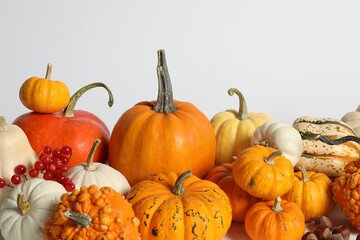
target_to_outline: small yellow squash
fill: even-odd
[[[234,158],[233,157],[239,154],[244,149],[251,146],[251,139],[256,128],[260,126],[265,122],[272,120],[272,119],[268,114],[262,113],[248,112],[245,99],[242,93],[238,89],[232,88],[227,91],[230,96],[236,94],[239,98],[239,111],[232,110],[228,110],[215,114],[210,121],[214,129],[216,136],[216,165],[221,165],[222,163],[233,162]]]

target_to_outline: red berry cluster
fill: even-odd
[[[64,186],[67,191],[73,191],[75,188],[75,184],[73,183],[71,178],[67,178],[64,174],[68,171],[68,163],[71,157],[72,151],[71,147],[67,146],[63,146],[62,148],[52,148],[49,146],[44,146],[38,160],[35,162],[33,167],[28,171],[28,175],[33,178],[37,178],[41,172],[43,179],[56,181]],[[21,164],[16,166],[14,170],[15,174],[11,178],[11,184],[17,185],[21,183],[23,179],[26,181],[26,174],[27,168]],[[11,185],[7,184],[4,179],[0,178],[0,188]]]

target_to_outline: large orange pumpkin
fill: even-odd
[[[146,240],[157,239],[209,239],[220,240],[225,236],[231,224],[232,212],[230,202],[226,194],[214,183],[210,181],[200,179],[192,174],[190,170],[178,175],[174,172],[168,171],[150,176],[149,180],[144,180],[134,185],[127,195],[127,199],[132,204],[136,217],[140,220],[139,230],[141,234],[141,238]]]
[[[118,170],[126,177],[131,185],[146,179],[152,174],[167,170],[178,172],[182,172],[190,168],[196,176],[202,178],[214,167],[215,161],[216,144],[214,131],[210,122],[204,114],[191,103],[178,101],[173,99],[170,78],[167,69],[164,50],[158,50],[158,72],[159,88],[157,101],[149,101],[141,102],[126,111],[119,119],[115,125],[111,134],[109,145],[109,165]]]
[[[93,83],[83,87],[72,96],[68,105],[62,112],[50,113],[42,113],[32,112],[26,113],[18,117],[13,123],[21,128],[27,136],[32,147],[37,154],[40,154],[45,145],[56,147],[61,147],[65,145],[70,146],[73,151],[71,159],[68,165],[69,168],[79,163],[86,162],[89,153],[94,143],[95,139],[101,139],[102,145],[98,149],[94,156],[94,162],[103,162],[107,160],[108,144],[110,136],[110,132],[104,122],[95,115],[87,111],[79,110],[74,110],[77,101],[83,93],[92,88],[97,87],[103,87],[109,92],[109,106],[113,105],[113,97],[109,88],[104,83]]]

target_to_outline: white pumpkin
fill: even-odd
[[[349,112],[344,115],[341,119],[342,121],[346,123],[351,127],[353,128],[353,129],[356,133],[359,138],[360,136],[360,104],[355,111]]]
[[[61,184],[54,181],[49,181],[39,178],[32,178],[22,183],[21,183],[14,188],[8,197],[4,199],[0,209],[0,220],[1,232],[4,238],[4,239],[15,240],[25,240],[44,239],[44,224],[46,220],[50,218],[51,212],[55,210],[57,205],[60,201],[61,195],[67,192]]]
[[[101,141],[98,139],[96,139],[87,159],[87,163],[82,164],[78,164],[69,169],[65,176],[71,178],[77,189],[80,189],[81,186],[89,186],[93,184],[97,185],[100,188],[106,186],[110,187],[114,189],[124,195],[129,191],[131,187],[129,183],[122,173],[106,164],[101,163],[97,162],[93,162],[93,157],[96,150]]]
[[[270,121],[266,122],[257,128],[253,134],[251,142],[252,146],[259,145],[268,146],[281,151],[285,157],[291,161],[293,166],[297,164],[300,158],[303,151],[302,139],[300,134],[295,128],[288,124],[276,121]]]
[[[7,124],[4,117],[0,115],[0,178],[4,179],[9,185],[11,182],[11,177],[15,174],[14,170],[17,165],[21,164],[25,165],[29,170],[38,158],[37,154],[36,154],[31,146],[29,141],[26,135],[21,128],[15,125],[11,124]],[[12,190],[12,188],[6,186],[0,190],[0,205],[4,198],[8,196]]]

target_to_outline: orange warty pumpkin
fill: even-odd
[[[21,128],[25,133],[28,138],[31,145],[35,152],[39,155],[45,145],[62,147],[66,145],[71,147],[73,151],[71,159],[68,165],[69,168],[79,163],[86,162],[89,153],[93,145],[95,139],[101,139],[102,145],[97,150],[94,156],[94,162],[106,162],[108,154],[108,145],[110,137],[110,132],[105,123],[97,116],[87,111],[79,110],[74,110],[77,100],[86,92],[90,89],[97,87],[102,87],[106,89],[109,95],[108,105],[111,107],[113,103],[113,97],[109,88],[104,83],[96,82],[83,87],[73,94],[68,105],[63,111],[54,113],[42,113],[32,112],[26,113],[18,117],[13,123]]]
[[[297,204],[289,202],[278,197],[274,200],[255,203],[247,212],[245,220],[245,230],[251,239],[262,240],[299,240],[305,232],[305,223],[304,216],[300,208]]]
[[[226,194],[213,182],[206,180],[202,180],[192,174],[190,170],[178,175],[169,171],[151,176],[149,180],[144,180],[135,184],[127,195],[127,199],[132,205],[136,216],[140,221],[139,230],[141,234],[141,238],[146,240],[157,239],[222,239],[226,234],[231,224],[231,204]]]
[[[360,214],[359,216],[360,202],[360,159],[354,161],[347,164],[344,170],[339,177],[334,180],[332,188],[333,196],[334,201],[338,204],[340,208],[345,215],[350,221],[353,226],[358,230],[360,230]]]
[[[61,200],[56,209],[52,214],[50,219],[45,223],[45,240],[73,239],[92,240],[112,240],[119,239],[140,240],[140,234],[138,230],[139,220],[135,217],[134,212],[130,204],[124,196],[109,187],[103,187],[99,189],[96,185],[90,185],[89,187],[83,186],[79,190],[75,190],[71,193],[66,193],[62,195]]]
[[[232,171],[233,169],[233,163],[223,163],[222,165],[216,166],[208,173],[205,179],[213,182],[217,184],[228,196],[231,203],[232,209],[232,220],[236,222],[244,222],[245,216],[248,210],[252,205],[261,200],[251,195],[237,185],[234,180]]]
[[[181,102],[173,99],[170,79],[166,64],[165,55],[164,50],[158,50],[158,76],[159,84],[158,97],[157,101],[151,101],[141,102],[129,109],[119,118],[112,131],[109,144],[109,165],[121,172],[127,179],[131,185],[146,179],[152,174],[168,170],[177,172],[181,172],[191,169],[194,175],[202,178],[214,167],[215,163],[216,144],[214,131],[210,122],[204,114],[192,104],[187,102]]]
[[[270,147],[266,147],[259,145],[255,145],[244,150],[238,155],[233,167],[233,172],[234,180],[239,186],[250,194],[256,197],[268,200],[272,200],[279,196],[281,196],[290,190],[294,181],[294,169],[290,160],[281,155],[281,152]]]

